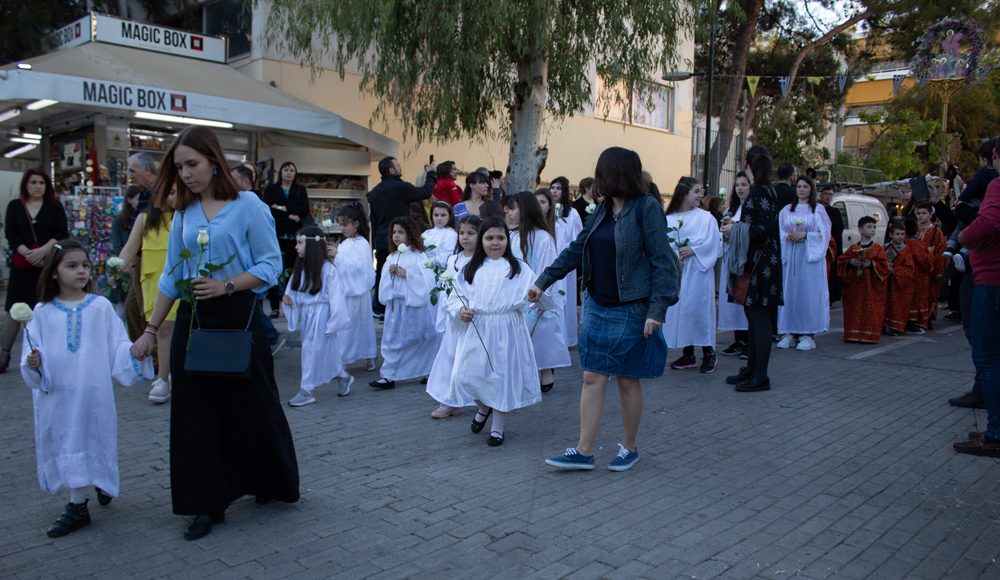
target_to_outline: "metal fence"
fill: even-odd
[[[736,174],[741,170],[739,161],[742,157],[742,140],[738,134],[733,136],[727,155],[723,156],[719,151],[711,163],[711,167],[716,179],[720,194],[724,197],[732,192]],[[696,125],[693,129],[691,174],[699,179],[704,178],[705,127]],[[711,132],[710,137],[712,144],[718,135],[718,130]]]

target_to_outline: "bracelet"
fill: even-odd
[[[157,332],[150,329],[151,328],[147,328],[142,332],[145,334],[149,334],[154,336],[155,337],[157,336]]]
[[[147,323],[146,330],[151,329],[155,331],[159,331],[159,327],[150,323]]]

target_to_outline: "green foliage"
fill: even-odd
[[[256,0],[256,6],[270,6],[266,42],[315,67],[329,56],[342,77],[349,67],[360,71],[362,90],[379,98],[371,122],[400,121],[406,134],[421,140],[448,140],[466,137],[489,137],[494,122],[510,134],[511,121],[523,103],[526,84],[538,79],[523,78],[526,63],[547,61],[547,115],[558,118],[576,113],[593,98],[589,71],[592,65],[612,83],[645,80],[673,67],[677,44],[692,19],[681,0],[590,0],[584,3],[561,0],[360,0]],[[646,97],[648,88],[637,82],[635,88]]]
[[[870,125],[876,133],[863,165],[883,171],[887,180],[894,180],[909,177],[923,173],[928,158],[938,158],[938,148],[933,138],[940,131],[939,123],[922,118],[918,111],[911,108],[893,108],[892,112],[861,112],[859,118]],[[920,148],[925,148],[926,153],[921,153]]]
[[[821,100],[816,94],[805,91],[797,91],[789,96],[790,102],[785,106],[779,107],[772,101],[760,106],[755,118],[754,143],[766,146],[774,159],[780,163],[790,163],[800,166],[812,166],[820,164],[829,157],[829,151],[817,145],[824,137],[828,128]]]

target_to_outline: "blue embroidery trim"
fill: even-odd
[[[146,377],[142,372],[139,366],[138,360],[134,357],[130,355],[132,369],[135,375],[145,380],[149,381],[154,379],[154,376]]]
[[[74,308],[69,308],[54,299],[51,303],[54,307],[66,314],[66,342],[68,350],[75,353],[79,349],[81,339],[83,319],[83,310],[95,300],[98,296],[91,294],[83,302]],[[73,314],[76,314],[75,325],[75,332],[73,326]]]

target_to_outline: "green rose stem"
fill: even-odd
[[[36,349],[34,347],[30,337],[30,332],[26,323],[24,326],[25,338],[28,343],[29,347],[32,351]],[[35,368],[36,372],[38,373],[40,378],[43,376],[42,373],[41,368]],[[49,393],[45,390],[46,394]]]
[[[474,319],[471,322],[484,349],[492,372],[496,372],[494,368],[487,348]],[[458,290],[453,281],[454,280],[446,280],[446,282],[455,293],[465,308],[471,310],[468,303]]]

